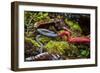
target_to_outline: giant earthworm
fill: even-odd
[[[72,37],[70,32],[66,31],[59,33],[59,37],[60,36],[66,35],[68,37],[67,40],[68,42],[73,43],[90,43],[90,38],[88,37]]]

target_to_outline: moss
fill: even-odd
[[[46,44],[50,41],[52,40],[53,42],[53,40],[56,41],[61,41],[62,39],[60,37],[52,38],[40,35],[42,36],[39,38],[39,39],[41,43]]]
[[[81,30],[80,26],[76,23],[74,23],[74,24],[71,28],[72,30],[81,31]]]
[[[53,53],[62,54],[65,52],[64,49],[69,49],[69,44],[67,42],[63,41],[57,42],[59,41],[51,41],[47,43],[45,47],[45,48],[49,53]]]
[[[65,49],[65,51],[64,55],[68,57],[69,58],[73,58],[78,57],[79,53],[79,51],[76,45],[74,44],[69,44],[70,49]]]
[[[39,38],[40,42],[44,44],[49,42],[51,39],[51,38],[44,36],[42,36]]]
[[[76,31],[82,31],[82,30],[78,23],[74,21],[66,19],[65,18],[65,23],[69,26],[71,30]]]
[[[33,40],[30,38],[25,37],[25,41],[27,41],[31,43],[36,47],[40,47],[40,45],[34,40]]]
[[[68,20],[67,18],[63,21],[65,21],[66,25],[71,26],[69,27],[73,26],[73,22]]]

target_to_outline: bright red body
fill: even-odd
[[[90,43],[90,38],[88,37],[71,37],[71,33],[67,31],[65,31],[58,34],[60,36],[66,35],[68,37],[67,40],[68,42],[73,43]]]

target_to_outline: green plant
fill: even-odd
[[[25,41],[28,42],[32,43],[34,45],[32,46],[39,47],[41,46],[34,40],[33,40],[30,38],[25,37]]]
[[[62,54],[65,52],[64,49],[69,49],[69,44],[67,42],[63,41],[51,41],[47,43],[45,47],[45,48],[49,53],[53,53]]]
[[[81,52],[81,56],[86,57],[88,57],[89,53],[89,51],[87,50],[82,50]]]
[[[81,57],[85,57],[86,58],[90,57],[90,50],[88,45],[78,45],[79,51],[80,51],[79,56]]]
[[[78,56],[79,55],[79,51],[77,46],[74,44],[69,44],[69,48],[71,49],[65,49],[65,51],[64,55],[68,57],[68,58],[72,58],[73,56],[73,58]]]
[[[42,36],[39,38],[40,42],[44,44],[49,42],[52,38],[46,37],[47,36]]]
[[[65,19],[65,23],[69,26],[71,30],[76,31],[80,31],[81,33],[82,30],[78,23],[72,20]]]
[[[47,12],[35,12],[25,11],[24,14],[24,19],[25,31],[29,32],[30,31],[34,30],[34,25],[37,21],[38,22],[44,23],[42,22],[47,22],[51,21],[51,20]]]

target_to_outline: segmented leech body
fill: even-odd
[[[40,45],[40,47],[39,52],[42,53],[43,51],[43,45],[40,41],[39,39],[41,36],[42,35],[38,35],[36,36],[36,40]]]
[[[57,37],[59,35],[54,32],[46,29],[44,29],[40,28],[42,29],[37,29],[38,32],[42,35],[49,37]]]

